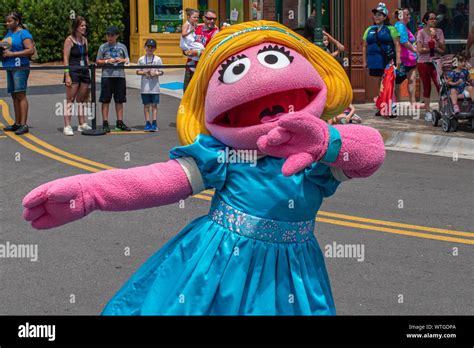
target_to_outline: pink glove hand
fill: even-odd
[[[329,131],[327,123],[315,116],[304,112],[297,112],[281,117],[278,121],[278,127],[272,130],[266,135],[259,138],[257,144],[260,151],[271,156],[283,158],[287,158],[282,168],[282,173],[286,176],[291,176],[323,158],[327,150],[329,138]]]
[[[175,203],[190,196],[193,192],[186,174],[180,164],[175,159],[164,163],[156,163],[148,166],[125,169],[110,170],[92,174],[78,175],[53,181],[40,186],[28,194],[23,200],[24,210],[23,217],[28,221],[32,221],[32,227],[38,229],[47,229],[57,227],[82,218],[95,210],[110,211],[126,211],[151,208]]]
[[[47,229],[57,227],[82,218],[87,214],[85,206],[86,206],[82,189],[77,177],[59,179],[42,185],[30,192],[23,200],[24,211],[23,216],[24,219],[32,222],[32,227],[38,229]]]

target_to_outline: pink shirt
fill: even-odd
[[[431,35],[426,33],[424,29],[418,31],[417,36],[417,44],[419,48],[421,45],[425,48],[429,48],[429,43],[431,40]],[[440,58],[441,56],[436,50],[439,46],[439,42],[445,43],[444,42],[445,40],[444,35],[442,30],[437,28],[436,31],[436,35],[439,41],[435,41],[435,54],[434,58]],[[433,57],[430,57],[430,52],[426,52],[428,53],[419,54],[418,57],[418,63],[426,63],[430,62]]]

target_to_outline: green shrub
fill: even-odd
[[[89,56],[91,60],[95,60],[96,54],[99,47],[105,40],[105,31],[108,26],[115,25],[121,30],[125,29],[122,20],[124,11],[121,0],[112,0],[106,1],[96,0],[0,0],[0,5],[3,24],[0,28],[0,38],[4,36],[6,32],[3,18],[5,14],[14,10],[19,12],[27,29],[32,33],[38,51],[39,62],[62,61],[63,45],[65,38],[69,35],[72,21],[71,15],[80,15],[86,18],[88,26]]]

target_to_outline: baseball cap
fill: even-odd
[[[119,35],[120,31],[119,30],[116,26],[111,26],[107,28],[106,33],[106,34]]]
[[[379,12],[385,15],[386,16],[388,16],[388,10],[385,4],[386,3],[379,3],[376,8],[372,9],[372,11],[374,14],[378,12]]]
[[[151,39],[148,39],[145,44],[145,48],[146,47],[150,46],[156,48],[157,44],[155,40]]]

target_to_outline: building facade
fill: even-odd
[[[158,53],[166,64],[182,64],[184,60],[179,45],[179,34],[184,17],[183,10],[188,7],[203,10],[209,8],[217,11],[219,24],[226,20],[235,23],[251,20],[262,19],[277,21],[302,34],[305,23],[316,0],[137,0],[130,0],[130,48],[132,60],[137,60],[142,53],[145,39],[152,38],[158,41]],[[346,50],[340,57],[353,86],[354,102],[370,102],[377,93],[378,86],[363,67],[362,51],[363,43],[362,37],[366,28],[373,23],[371,9],[376,7],[380,0],[318,0],[321,4],[324,29],[345,45]],[[414,17],[409,27],[415,33],[420,25],[423,14],[427,11],[436,11],[438,15],[438,23],[445,33],[449,52],[458,52],[464,47],[470,26],[474,24],[474,5],[470,4],[470,0],[383,0],[391,12],[391,22],[396,22],[393,13],[397,7],[409,7]]]

